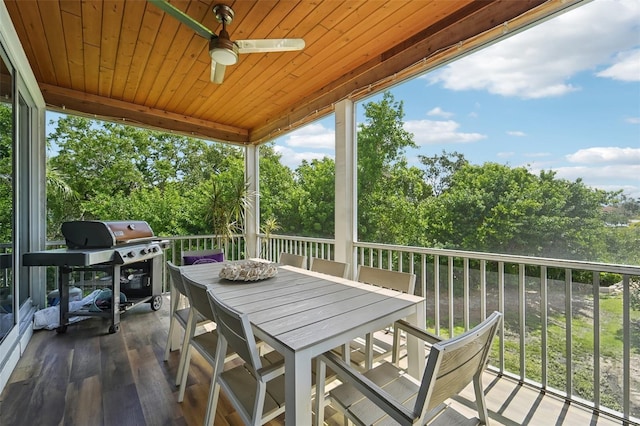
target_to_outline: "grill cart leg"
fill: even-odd
[[[59,302],[60,312],[59,325],[56,330],[58,334],[65,333],[67,329],[67,321],[69,305],[69,275],[73,269],[65,266],[59,266],[58,271],[59,278],[58,281],[59,285],[58,289],[59,293]]]
[[[112,296],[110,316],[111,316],[111,325],[109,328],[109,333],[113,334],[119,330],[120,316],[120,284],[121,266],[118,264],[112,266]]]

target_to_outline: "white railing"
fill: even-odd
[[[324,259],[332,259],[334,250],[335,243],[331,240],[318,238],[276,235],[271,235],[268,237],[265,235],[259,235],[260,256],[268,260],[278,262],[280,253],[284,252],[301,255],[306,255],[307,258],[316,257]]]

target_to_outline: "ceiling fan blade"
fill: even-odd
[[[211,81],[212,82],[216,84],[220,84],[223,82],[226,66],[218,63],[212,60],[211,63],[211,73],[210,77]]]
[[[291,38],[287,39],[259,39],[239,40],[233,41],[238,47],[238,53],[251,53],[270,52],[293,51],[300,50],[305,47],[305,43],[303,39],[297,38]]]
[[[148,1],[186,25],[193,29],[198,34],[208,40],[216,36],[213,32],[191,17],[171,4],[166,0],[148,0]]]

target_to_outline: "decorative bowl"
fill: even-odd
[[[225,264],[219,274],[219,277],[232,281],[255,281],[267,279],[277,275],[278,270],[276,264],[256,261],[245,261],[243,262]]]

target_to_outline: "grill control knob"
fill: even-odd
[[[135,255],[136,255],[134,251],[132,251],[128,252],[125,256],[131,258],[135,257]]]
[[[152,252],[157,253],[159,251],[159,247],[154,246],[153,248],[152,246]]]
[[[145,248],[144,248],[140,250],[140,254],[142,255],[146,255],[148,252],[149,251]]]

